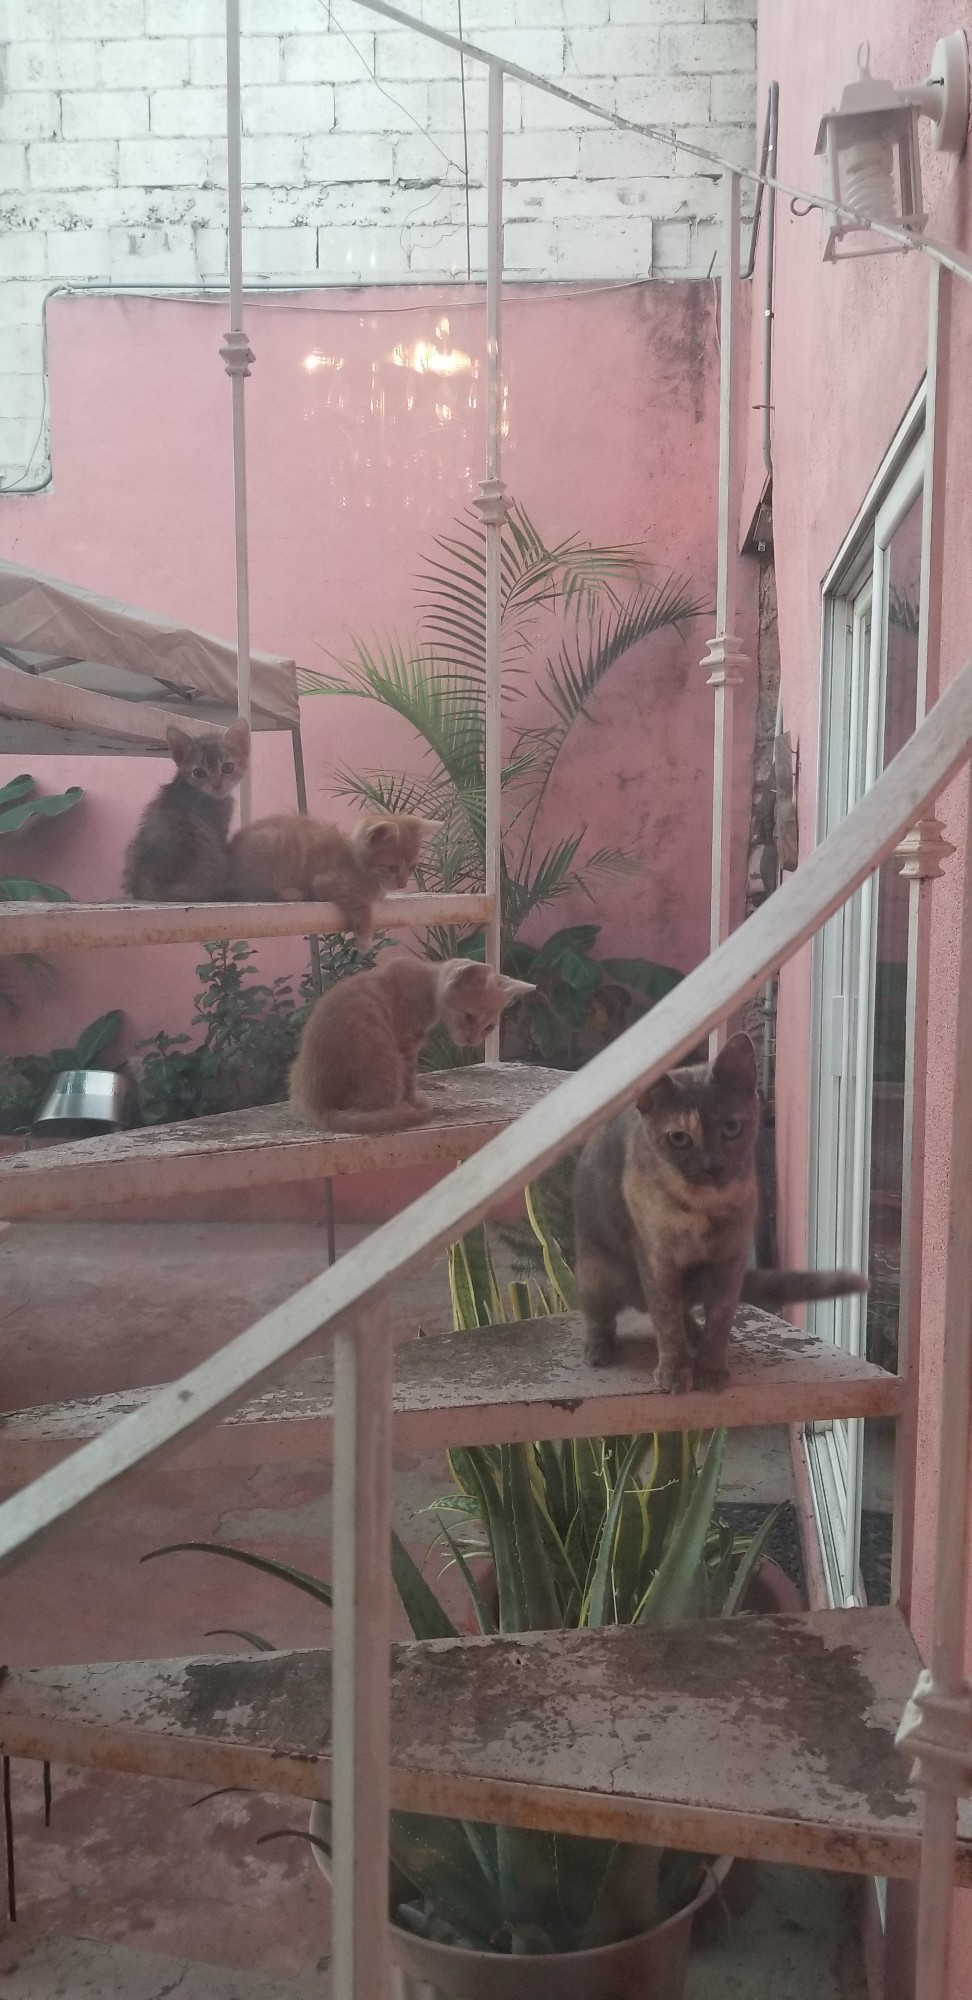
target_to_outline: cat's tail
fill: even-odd
[[[337,1132],[390,1132],[428,1123],[431,1111],[406,1103],[402,1103],[395,1106],[372,1110],[337,1110],[325,1109],[316,1114],[316,1121],[326,1129]]]
[[[862,1274],[846,1269],[827,1271],[813,1271],[778,1269],[753,1269],[745,1274],[741,1294],[742,1301],[763,1307],[792,1302],[809,1302],[865,1293],[869,1290],[869,1281]]]

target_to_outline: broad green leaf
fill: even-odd
[[[68,892],[57,886],[43,883],[31,879],[16,877],[0,878],[0,900],[11,901],[24,901],[41,900],[47,902],[67,902],[71,900]]]
[[[656,1001],[662,999],[682,981],[684,975],[675,969],[638,958],[617,958],[609,957],[598,960],[605,974],[619,983]]]
[[[84,795],[82,787],[74,786],[63,794],[43,795],[0,807],[0,835],[17,831],[33,817],[43,817],[48,818],[58,816],[73,808]]]

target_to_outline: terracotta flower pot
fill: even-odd
[[[393,1969],[390,2000],[682,2000],[693,1927],[697,1914],[717,1895],[732,1864],[728,1857],[713,1863],[693,1901],[660,1925],[636,1937],[589,1951],[512,1957],[504,1954],[467,1950],[422,1940],[394,1924],[390,1926]],[[309,1831],[320,1838],[329,1825],[319,1804],[312,1806]],[[327,1860],[319,1847],[311,1849],[321,1872],[328,1876]]]

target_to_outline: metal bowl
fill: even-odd
[[[128,1126],[131,1121],[131,1083],[125,1075],[109,1070],[80,1070],[62,1071],[56,1078],[31,1127],[32,1135],[44,1137],[84,1137],[107,1134]]]

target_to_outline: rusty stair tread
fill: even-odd
[[[740,1308],[731,1349],[729,1381],[724,1388],[665,1396],[651,1387],[655,1350],[647,1330],[622,1335],[617,1365],[608,1370],[594,1369],[584,1361],[581,1319],[573,1314],[406,1340],[395,1349],[396,1443],[406,1450],[575,1436],[624,1434],[638,1430],[693,1430],[897,1414],[904,1388],[900,1379],[752,1306]],[[183,1465],[298,1461],[329,1451],[332,1410],[330,1353],[301,1361],[284,1379],[184,1446]],[[21,1486],[73,1448],[101,1434],[150,1399],[155,1389],[144,1387],[16,1411],[0,1416],[0,1477],[7,1486]]]
[[[332,902],[242,902],[156,903],[142,902],[54,903],[33,900],[4,903],[0,908],[0,954],[35,951],[53,954],[68,949],[131,947],[206,941],[219,938],[242,939],[320,935],[344,929],[339,911]],[[478,893],[451,895],[408,891],[391,893],[374,903],[376,930],[482,923],[490,912],[490,898]]]
[[[713,1620],[659,1629],[629,1627],[415,1643],[393,1649],[392,1796],[400,1809],[649,1842],[854,1872],[910,1877],[918,1874],[922,1807],[893,1736],[922,1662],[905,1623],[895,1610],[871,1609]],[[11,1755],[310,1798],[327,1795],[331,1657],[324,1650],[253,1656],[61,1666],[10,1672],[0,1684],[0,1750]],[[959,1881],[972,1885],[972,1803],[960,1806]]]

